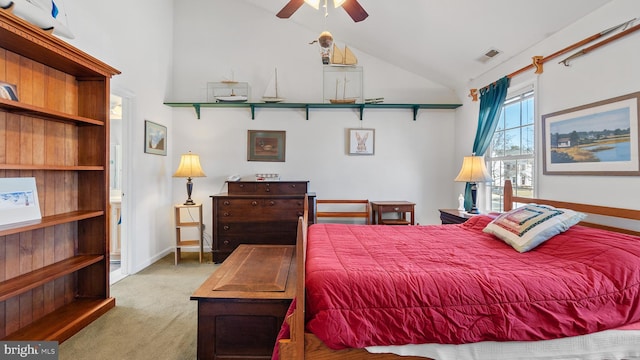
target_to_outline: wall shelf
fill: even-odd
[[[197,118],[201,118],[201,108],[250,108],[252,121],[255,117],[255,108],[281,108],[304,109],[307,121],[309,118],[309,109],[318,108],[345,108],[358,109],[360,114],[360,121],[363,117],[364,109],[411,109],[413,114],[413,120],[416,121],[418,109],[456,109],[463,104],[401,104],[387,103],[365,104],[342,104],[320,103],[289,103],[283,102],[279,103],[247,102],[165,102],[164,104],[171,107],[192,107],[195,109]]]

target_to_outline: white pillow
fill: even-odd
[[[486,226],[482,232],[493,234],[511,246],[519,252],[526,252],[536,247],[552,237],[567,230],[572,226],[576,224],[587,216],[582,213],[567,209],[557,208],[548,205],[530,204],[515,209],[500,215]]]

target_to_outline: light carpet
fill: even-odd
[[[159,359],[168,360],[196,359],[197,347],[197,302],[189,299],[191,295],[213,272],[219,266],[210,262],[210,255],[206,262],[198,263],[197,253],[183,253],[181,262],[175,267],[173,252],[137,274],[131,275],[111,286],[111,295],[116,298],[116,306],[91,324],[60,345],[59,352],[59,360],[82,360],[86,359],[99,360]]]

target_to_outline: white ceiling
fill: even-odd
[[[317,10],[305,4],[288,19],[278,21],[292,21],[312,31],[329,30],[337,43],[345,44],[402,68],[453,89],[482,74],[564,28],[612,0],[391,0],[358,0],[369,14],[369,18],[355,24],[342,8],[333,9],[332,0],[328,0],[328,15],[325,19],[323,7]],[[247,3],[265,10],[274,16],[289,0],[242,0]],[[502,53],[485,63],[476,60],[490,49],[499,49]]]

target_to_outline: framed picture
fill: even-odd
[[[348,129],[349,145],[349,155],[373,155],[375,150],[375,129],[364,129],[361,128],[357,129]]]
[[[543,165],[543,173],[549,175],[640,175],[640,162],[639,157],[640,149],[638,141],[639,133],[639,124],[638,111],[640,99],[640,92],[634,93],[553,113],[542,116]]]
[[[247,161],[254,161],[283,162],[285,161],[286,131],[274,131],[252,130],[248,130],[247,155]]]
[[[0,225],[3,225],[22,222],[37,220],[41,219],[41,214],[39,206],[35,177],[28,177],[26,178],[0,178]]]
[[[20,100],[18,98],[17,85],[3,82],[0,82],[0,98],[10,100],[16,101]]]
[[[147,153],[167,156],[167,129],[165,126],[146,120],[145,121],[145,147],[144,151]]]

